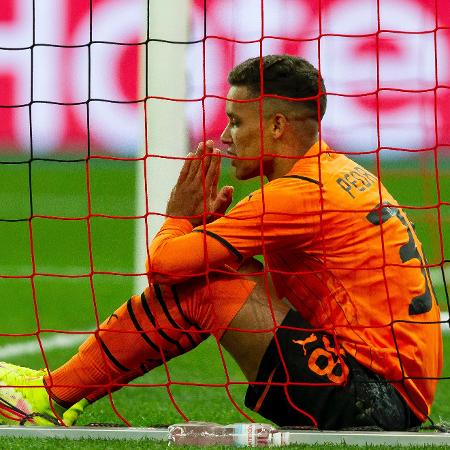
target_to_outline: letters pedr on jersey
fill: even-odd
[[[334,153],[323,143],[314,145],[286,176],[268,183],[235,206],[228,214],[207,226],[208,239],[219,239],[230,252],[243,258],[264,253],[267,268],[271,274],[279,296],[284,297],[314,326],[333,333],[342,347],[362,364],[393,383],[419,418],[424,420],[430,409],[442,364],[442,349],[439,311],[420,244],[411,223],[393,198],[372,174],[345,156]],[[215,258],[212,253],[209,257],[212,263]]]

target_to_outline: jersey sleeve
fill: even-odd
[[[175,284],[206,273],[209,269],[231,264],[236,259],[223,244],[218,241],[200,233],[194,233],[190,222],[186,219],[168,218],[151,243],[149,249],[149,254],[146,265],[149,281],[155,283]]]
[[[300,248],[310,244],[317,232],[319,202],[315,194],[311,196],[300,186],[299,180],[288,180],[281,184],[282,189],[269,187],[255,192],[240,202],[224,216],[209,224],[192,229],[190,222],[184,219],[168,219],[150,245],[147,267],[151,282],[177,283],[205,273],[210,269],[220,268],[226,265],[237,266],[246,259],[256,255],[260,255],[267,251],[281,251],[288,248]],[[306,190],[312,189],[306,182]]]

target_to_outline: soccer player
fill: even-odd
[[[148,263],[149,287],[139,296],[134,296],[107,319],[68,362],[51,373],[22,368],[2,362],[0,369],[1,423],[48,424],[73,424],[85,406],[173,357],[190,350],[211,334],[232,354],[250,382],[245,401],[247,406],[280,426],[314,426],[324,429],[370,426],[388,430],[404,430],[419,426],[429,414],[442,364],[442,355],[439,311],[421,245],[404,211],[373,174],[319,140],[320,123],[326,108],[326,90],[319,72],[305,59],[279,54],[246,60],[230,72],[226,110],[229,121],[221,137],[239,180],[265,176],[269,181],[228,211],[233,192],[229,185],[218,191],[221,155],[210,140],[188,156],[167,205],[167,219],[150,246]],[[252,257],[264,255],[264,267]]]

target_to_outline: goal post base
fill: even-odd
[[[29,427],[19,426],[0,426],[0,439],[7,437],[53,439],[69,439],[74,440],[85,439],[136,440],[149,439],[154,440],[167,441],[168,435],[167,428],[122,427],[108,426],[104,427],[100,426],[47,427],[35,426]]]
[[[450,433],[424,432],[383,432],[349,431],[334,432],[330,431],[305,431],[291,430],[290,435],[290,444],[305,444],[314,445],[333,444],[361,446],[376,445],[390,446],[394,448],[413,445],[418,446],[422,445],[433,446],[450,446]],[[119,427],[42,427],[0,426],[0,438],[10,437],[51,439],[70,439],[75,440],[82,439],[137,440],[147,439],[152,440],[167,441],[168,435],[167,428]]]

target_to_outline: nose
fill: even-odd
[[[229,129],[229,124],[227,124],[220,137],[222,143],[225,144],[231,144],[232,142],[231,135]]]

